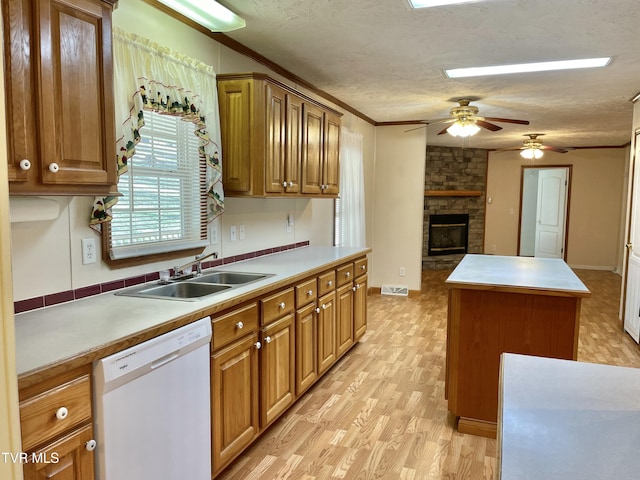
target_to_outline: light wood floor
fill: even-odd
[[[426,271],[423,276],[422,295],[408,298],[376,295],[369,296],[369,330],[356,346],[249,449],[218,477],[225,480],[278,479],[340,479],[353,480],[376,479],[494,479],[496,446],[495,440],[457,433],[448,412],[444,394],[444,367],[445,357],[447,293],[443,283],[450,271]],[[598,271],[576,271],[592,293],[592,298],[583,301],[579,342],[579,360],[640,368],[640,349],[617,325],[620,277],[614,273]]]

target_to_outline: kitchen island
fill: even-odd
[[[640,435],[638,428],[640,417],[640,369],[568,361],[512,354],[505,354],[502,359],[500,375],[500,412],[498,436],[497,480],[583,480],[612,480],[637,478],[640,470],[640,458],[635,451]]]
[[[557,259],[480,255],[466,255],[446,281],[450,288],[449,295],[445,395],[448,401],[448,409],[457,418],[459,432],[495,437],[498,408],[498,389],[500,354],[508,352],[573,360],[577,359],[578,337],[581,299],[590,296],[590,292],[563,260]]]

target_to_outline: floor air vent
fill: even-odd
[[[388,285],[382,285],[381,290],[381,294],[386,295],[404,296],[408,296],[408,286]]]

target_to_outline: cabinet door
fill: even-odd
[[[267,134],[265,176],[265,189],[267,193],[280,193],[284,192],[287,185],[287,180],[285,172],[286,138],[286,93],[283,89],[267,83],[265,87],[266,91]]]
[[[223,184],[226,192],[251,193],[252,183],[252,147],[254,143],[254,127],[252,121],[252,84],[250,80],[218,82],[218,89],[221,129],[221,141],[224,148],[223,153]]]
[[[319,301],[318,326],[318,375],[320,375],[328,369],[336,361],[336,325],[335,302],[335,291],[323,296]]]
[[[92,448],[87,448],[87,443],[93,439],[93,432],[92,425],[87,425],[36,451],[29,454],[29,461],[35,461],[24,465],[24,480],[33,480],[55,479],[63,480],[94,480],[94,457]]]
[[[286,193],[299,193],[303,151],[303,103],[300,98],[293,95],[287,95],[286,136],[287,139],[285,167],[287,184]]]
[[[354,285],[355,289],[354,296],[353,328],[354,330],[354,342],[359,340],[366,331],[367,327],[367,275],[356,278]]]
[[[37,3],[39,51],[40,64],[37,89],[39,97],[40,173],[41,181],[46,184],[116,185],[115,145],[111,41],[111,8],[102,2],[95,0],[42,0]]]
[[[303,158],[303,163],[302,172],[303,178],[301,187],[302,193],[311,194],[322,194],[323,180],[322,164],[324,152],[323,143],[323,137],[324,119],[322,109],[309,104],[305,104],[303,111],[304,115]]]
[[[345,353],[353,344],[354,338],[353,312],[354,307],[353,298],[353,285],[349,283],[338,288],[336,292],[337,304],[336,314],[337,336],[337,355],[338,357]]]
[[[24,0],[20,1],[2,1],[3,24],[4,28],[5,95],[7,122],[7,132],[8,174],[9,181],[25,182],[32,176],[37,176],[38,153],[36,136],[37,132],[34,115],[36,108],[36,93],[33,88],[33,83],[35,63],[31,50],[31,38],[32,0]],[[30,167],[21,168],[19,163],[23,160],[30,162]]]
[[[254,438],[258,431],[258,360],[257,351],[259,347],[257,335],[254,333],[213,355],[211,364],[212,390],[213,471],[217,472],[237,456]]]
[[[317,333],[317,316],[319,311],[315,302],[301,309],[296,312],[296,362],[295,366],[296,378],[296,394],[300,395],[315,382],[318,375],[317,366],[318,359],[317,352],[318,348]]]
[[[338,195],[339,191],[339,181],[340,175],[339,171],[340,135],[340,118],[330,113],[325,113],[324,120],[324,141],[323,164],[323,182],[324,186],[322,193],[328,195]]]
[[[289,314],[262,330],[262,346],[260,357],[261,427],[263,428],[268,425],[292,404],[295,397],[295,334],[294,319],[293,314]]]

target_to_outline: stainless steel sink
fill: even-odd
[[[147,286],[140,288],[129,289],[116,293],[117,295],[132,296],[150,298],[160,298],[189,301],[195,301],[207,296],[224,291],[233,287],[226,285],[185,282],[178,282],[165,285]]]
[[[217,271],[190,279],[189,282],[213,284],[241,285],[262,279],[271,275],[267,274],[238,272],[224,271]]]

